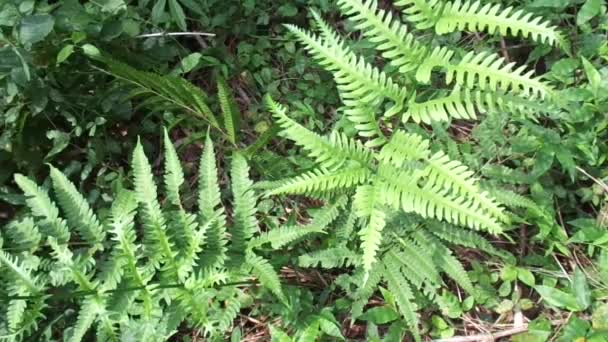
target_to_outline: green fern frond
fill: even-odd
[[[313,195],[321,193],[326,193],[336,189],[343,189],[352,187],[356,185],[361,184],[368,180],[371,175],[371,171],[367,168],[357,167],[351,167],[353,168],[340,170],[333,172],[325,170],[316,170],[308,172],[290,179],[285,180],[276,188],[269,191],[267,195],[286,194],[308,194]]]
[[[431,80],[431,76],[432,72],[435,67],[439,67],[446,66],[451,63],[454,52],[450,48],[438,46],[433,49],[424,59],[418,66],[415,77],[418,82],[425,84],[429,84]]]
[[[321,66],[333,74],[339,89],[343,98],[359,101],[361,103],[373,103],[386,98],[393,102],[393,107],[384,115],[391,116],[401,111],[406,97],[406,89],[398,85],[383,72],[367,63],[363,58],[358,57],[347,48],[344,42],[328,41],[323,41],[314,35],[293,25],[286,26],[300,40]]]
[[[416,102],[414,98],[409,102],[407,111],[401,120],[405,122],[412,118],[416,123],[423,122],[429,124],[433,121],[447,121],[451,118],[456,119],[477,119],[477,113],[504,111],[526,115],[549,111],[548,104],[507,93],[500,91],[484,91],[465,89],[457,85],[452,90],[448,95],[420,102]]]
[[[415,70],[427,52],[426,47],[419,43],[411,33],[408,33],[407,27],[398,20],[394,20],[392,13],[378,8],[377,0],[339,0],[338,5],[341,11],[356,23],[355,28],[359,30],[368,37],[371,42],[375,44],[378,50],[382,51],[382,56],[390,60],[391,64],[399,68],[399,72],[406,73]]]
[[[358,135],[369,140],[365,142],[365,147],[375,147],[383,145],[387,140],[379,125],[379,121],[376,116],[376,107],[368,104],[362,105],[355,100],[344,99],[343,101],[345,105],[342,110],[349,121],[353,122]]]
[[[427,178],[427,182],[425,186],[435,187],[440,186],[450,190],[452,194],[454,194],[468,197],[480,207],[487,211],[490,215],[508,223],[508,217],[503,213],[503,209],[490,197],[484,192],[480,190],[473,176],[475,174],[460,162],[455,160],[451,160],[447,155],[439,151],[426,160],[427,166],[425,174]]]
[[[21,299],[9,300],[6,314],[6,318],[9,331],[13,333],[18,333],[20,329],[27,307],[27,301]],[[2,336],[0,339],[4,338]]]
[[[169,137],[167,130],[165,128],[164,133],[165,159],[165,167],[164,178],[165,190],[169,207],[166,214],[167,218],[167,226],[169,230],[169,235],[175,243],[177,248],[180,252],[180,256],[191,255],[186,263],[191,265],[193,262],[191,249],[198,247],[199,242],[195,234],[197,223],[194,215],[186,213],[182,205],[180,195],[180,188],[184,182],[184,176],[180,161],[176,151]],[[184,272],[184,267],[179,268]]]
[[[439,266],[444,272],[466,291],[470,294],[474,294],[476,293],[471,280],[463,266],[453,255],[451,251],[438,240],[422,230],[418,230],[413,233],[413,237],[416,242],[425,248],[433,252],[433,257],[435,264]]]
[[[456,119],[476,119],[477,115],[473,97],[470,90],[467,89],[463,90],[457,85],[449,95],[428,100],[421,102],[416,102],[413,97],[408,105],[408,109],[401,120],[405,122],[411,118],[417,123],[423,122],[429,124],[434,121],[449,121],[451,118]]]
[[[105,57],[97,58],[107,65],[111,74],[116,77],[128,82],[136,87],[136,91],[131,95],[136,96],[150,96],[158,98],[202,119],[207,120],[213,127],[221,129],[213,113],[207,105],[207,95],[199,88],[182,78],[173,76],[162,76],[154,73],[139,71],[125,64]]]
[[[500,203],[506,206],[515,208],[517,207],[522,208],[533,209],[537,209],[538,205],[533,201],[528,198],[514,192],[503,188],[498,189],[489,189],[489,193]]]
[[[342,134],[338,133],[334,133],[329,137],[322,137],[304,127],[287,116],[285,107],[280,104],[275,102],[270,96],[266,96],[266,100],[268,107],[283,130],[283,134],[298,145],[304,148],[308,155],[316,160],[316,162],[326,168],[336,168],[340,166],[347,160],[353,160],[358,162],[362,165],[367,165],[371,160],[371,152],[358,142],[348,138]]]
[[[140,207],[140,218],[144,227],[144,235],[145,239],[144,243],[148,248],[147,252],[153,264],[155,265],[160,262],[166,262],[167,270],[175,274],[179,268],[174,261],[177,254],[174,250],[174,246],[167,235],[167,228],[165,219],[159,205],[156,185],[154,181],[150,164],[144,152],[140,141],[139,140],[133,152],[132,165],[134,181],[134,193]]]
[[[207,134],[202,155],[200,160],[199,169],[198,192],[198,201],[199,213],[201,217],[200,220],[202,222],[206,221],[217,215],[216,212],[219,211],[223,212],[223,208],[220,199],[221,196],[219,187],[218,174],[216,163],[216,158],[213,144],[209,135]]]
[[[184,182],[184,176],[180,161],[174,146],[169,137],[167,130],[165,128],[164,133],[165,165],[164,163],[165,170],[164,180],[166,195],[169,202],[176,207],[181,208],[180,188]]]
[[[323,268],[329,269],[334,268],[339,268],[359,265],[361,259],[358,254],[345,247],[333,247],[301,255],[298,259],[298,264],[303,267],[316,267],[319,265]]]
[[[233,198],[234,198],[233,226],[231,231],[232,235],[232,250],[238,254],[243,254],[247,246],[247,243],[258,229],[258,223],[256,217],[256,197],[252,188],[253,183],[249,178],[249,167],[246,160],[242,155],[235,153],[233,156],[231,173]]]
[[[268,243],[270,244],[273,249],[278,249],[304,237],[311,234],[318,233],[325,233],[322,227],[315,225],[310,225],[308,226],[283,226],[270,230],[251,240],[248,244],[249,248],[256,248]]]
[[[37,277],[31,274],[30,269],[26,268],[24,264],[14,257],[4,251],[0,250],[0,264],[4,265],[10,272],[10,274],[14,275],[13,279],[17,282],[25,287],[30,293],[35,294],[42,290],[42,286],[38,284],[38,280]]]
[[[199,266],[204,267],[221,264],[225,261],[227,239],[226,236],[226,220],[223,207],[220,200],[221,196],[219,186],[218,175],[213,144],[209,135],[207,135],[202,156],[201,157],[199,169],[198,192],[199,224],[203,225],[206,222],[213,222],[206,232],[206,242],[203,254],[200,258],[201,262]]]
[[[84,240],[94,246],[99,244],[104,241],[105,233],[97,217],[86,200],[62,172],[50,165],[50,174],[52,181],[54,190],[57,196],[58,202],[65,213],[68,225],[77,230]]]
[[[514,69],[515,62],[505,64],[505,59],[494,53],[484,52],[476,54],[475,52],[469,52],[457,63],[445,65],[446,71],[446,84],[450,84],[453,82],[458,85],[471,89],[478,86],[480,90],[496,91],[500,91],[520,93],[531,98],[537,97],[543,99],[551,94],[552,90],[551,87],[544,83],[538,78],[533,78],[534,70],[525,71],[527,66],[523,65]]]
[[[419,322],[416,312],[417,308],[414,302],[414,297],[410,287],[407,281],[403,276],[402,272],[399,266],[400,263],[398,259],[389,251],[383,259],[384,270],[383,271],[383,277],[387,282],[389,291],[395,296],[395,300],[399,308],[399,310],[404,317],[416,341],[420,341],[421,340],[418,326]]]
[[[502,258],[509,259],[511,254],[496,248],[485,238],[473,231],[453,226],[449,226],[445,224],[438,224],[432,223],[427,225],[427,228],[435,235],[439,238],[445,241],[470,248],[473,248],[481,250],[490,254],[498,256]]]
[[[20,174],[15,174],[14,178],[16,183],[23,192],[26,197],[26,203],[36,220],[37,225],[41,228],[43,233],[49,236],[55,237],[59,242],[64,243],[70,239],[70,233],[67,225],[65,221],[59,217],[59,210],[49,197],[47,193],[34,182],[28,178]]]
[[[238,297],[233,297],[235,298],[230,298],[225,301],[223,309],[220,316],[217,318],[218,323],[217,330],[219,334],[224,334],[224,332],[229,330],[230,327],[232,327],[241,310],[242,305]]]
[[[527,13],[522,10],[516,10],[512,7],[503,8],[500,4],[496,4],[488,3],[483,5],[481,0],[455,0],[450,2],[446,2],[440,16],[435,25],[435,30],[438,34],[442,34],[457,31],[487,32],[493,34],[498,31],[501,35],[505,36],[509,35],[514,36],[521,34],[524,38],[529,37],[538,42],[552,45],[560,41],[559,33],[555,29],[548,21],[543,21],[541,17],[533,17],[533,13]]]
[[[419,187],[417,183],[418,177],[413,177],[411,173],[400,172],[387,165],[383,165],[379,168],[380,186],[384,189],[382,193],[384,201],[391,206],[399,208],[406,212],[414,212],[426,218],[434,218],[456,224],[464,225],[476,229],[485,229],[495,234],[502,231],[501,225],[497,222],[496,218],[480,210],[480,204],[463,196],[451,194],[450,190],[427,182],[423,187]]]
[[[440,285],[442,282],[441,278],[437,270],[437,266],[433,263],[431,251],[427,250],[410,239],[398,237],[396,238],[400,245],[398,251],[392,249],[391,253],[400,260],[403,265],[414,273],[420,279],[428,281],[433,285]],[[410,276],[410,272],[408,272],[408,279]]]
[[[348,200],[346,196],[338,196],[337,198],[329,200],[327,204],[323,207],[316,211],[312,215],[312,221],[310,225],[316,226],[321,228],[325,228],[335,220],[339,216],[341,211],[346,205]]]
[[[97,297],[90,297],[85,299],[82,303],[80,311],[75,325],[72,331],[72,334],[68,340],[68,341],[73,342],[81,342],[86,333],[93,324],[98,314],[104,310],[104,305],[101,300]]]
[[[379,199],[378,189],[370,185],[365,185],[357,188],[353,203],[353,207],[357,215],[363,222],[363,227],[359,233],[361,241],[361,248],[363,252],[362,259],[362,263],[363,269],[366,274],[364,278],[364,283],[367,279],[367,275],[371,269],[376,260],[376,254],[382,241],[382,231],[385,225],[385,213],[379,209],[380,200]]]
[[[353,231],[355,227],[357,215],[352,208],[352,203],[347,209],[342,220],[339,219],[338,223],[336,224],[335,235],[338,241],[339,245],[343,246],[347,244],[351,237]]]
[[[7,241],[10,241],[10,247],[16,250],[28,251],[32,253],[36,251],[40,247],[42,239],[42,235],[39,230],[34,221],[31,217],[24,217],[22,220],[16,220],[11,222],[2,229],[6,233]],[[0,248],[2,245],[0,237]]]
[[[248,253],[246,257],[246,261],[248,265],[252,267],[252,273],[257,277],[261,284],[273,293],[280,300],[284,303],[287,303],[286,297],[283,293],[280,282],[279,276],[270,263],[265,259],[259,256],[252,253]]]
[[[441,0],[400,0],[395,2],[395,5],[402,7],[406,7],[401,11],[406,15],[407,19],[415,24],[417,29],[426,29],[434,26],[441,15],[444,4]]]
[[[390,141],[380,150],[376,158],[383,163],[392,165],[399,169],[401,169],[406,163],[410,163],[414,161],[427,160],[430,154],[430,144],[428,140],[417,134],[406,133],[402,131],[398,131],[393,134]]]
[[[221,77],[217,79],[218,97],[222,113],[224,126],[228,138],[235,145],[237,141],[237,133],[239,129],[240,114],[235,100],[226,80]]]

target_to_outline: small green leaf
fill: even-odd
[[[581,57],[582,59],[584,69],[588,80],[592,90],[595,95],[597,96],[600,86],[601,80],[601,76],[599,72],[593,65],[593,64],[583,57]]]
[[[153,23],[156,24],[160,23],[162,19],[165,10],[166,4],[166,0],[158,0],[154,5],[152,9],[151,18]]]
[[[375,324],[385,324],[393,321],[399,318],[400,315],[392,308],[388,306],[380,306],[369,309],[359,319],[370,321]]]
[[[278,8],[278,13],[283,16],[288,17],[292,17],[294,16],[298,13],[298,9],[292,4],[284,4]]]
[[[513,309],[514,305],[512,301],[510,300],[504,300],[494,309],[497,313],[502,314],[504,314],[509,312]]]
[[[175,21],[180,29],[185,30],[187,29],[186,20],[186,18],[183,10],[181,6],[177,1],[178,0],[169,0],[169,8],[171,15],[171,16]]]
[[[100,51],[93,45],[90,44],[86,44],[82,46],[82,48],[85,54],[92,57],[96,57],[100,56]]]
[[[285,332],[278,328],[273,325],[270,325],[270,329],[271,339],[272,342],[292,342],[293,340],[292,338],[288,336]]]
[[[572,291],[575,295],[578,304],[582,310],[587,309],[591,304],[591,292],[585,275],[583,271],[577,266],[574,273],[572,283]]]
[[[568,323],[563,327],[563,331],[560,337],[560,341],[578,341],[579,338],[582,338],[582,341],[586,341],[585,338],[590,327],[590,323],[575,316],[572,316]]]
[[[587,0],[583,6],[580,9],[577,15],[577,25],[580,26],[584,24],[600,13],[603,0]]]
[[[187,73],[191,71],[198,65],[201,60],[202,55],[200,53],[196,52],[191,54],[190,54],[182,59],[179,65],[176,69],[175,71],[180,74],[182,74]]]
[[[502,280],[507,281],[513,281],[517,279],[517,268],[511,265],[505,265],[501,271],[500,275]]]
[[[54,18],[50,15],[32,15],[26,17],[21,21],[20,32],[20,39],[22,43],[27,44],[33,44],[37,42],[41,41],[53,30],[54,22]]]
[[[70,139],[70,134],[56,130],[52,130],[47,132],[47,138],[53,141],[53,146],[52,148],[45,157],[45,161],[51,160],[49,159],[62,151],[68,146]]]
[[[533,287],[535,284],[535,278],[531,271],[528,270],[523,268],[518,268],[518,272],[517,275],[518,279],[528,286]]]
[[[592,318],[592,324],[593,328],[597,331],[608,331],[608,304],[603,304],[598,307],[597,307],[593,313]]]
[[[578,304],[577,300],[573,295],[551,287],[539,285],[534,288],[548,304],[561,308],[565,308],[572,311],[580,311],[580,308]]]
[[[56,63],[59,64],[60,64],[69,58],[69,56],[73,54],[74,50],[74,45],[70,44],[65,46],[60,50],[60,51],[57,56],[57,60]]]

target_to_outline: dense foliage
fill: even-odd
[[[608,341],[608,23],[607,4],[601,0],[349,0],[213,1],[173,0],[7,0],[0,6],[0,340],[270,340],[279,341],[356,340],[387,341],[503,337],[517,341]]]

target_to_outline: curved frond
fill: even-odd
[[[87,201],[76,188],[61,171],[51,166],[50,176],[52,180],[54,190],[57,196],[58,202],[65,213],[68,225],[77,230],[84,240],[94,246],[104,241],[105,233],[96,215],[94,214]]]
[[[414,232],[413,236],[416,242],[428,250],[432,251],[435,264],[441,268],[444,272],[466,291],[470,294],[476,294],[471,280],[463,266],[447,247],[444,246],[440,241],[423,231],[418,230]]]
[[[270,230],[251,240],[249,244],[249,248],[255,248],[267,243],[269,243],[273,249],[278,249],[295,241],[300,239],[305,236],[315,233],[325,233],[322,227],[315,225],[310,225],[308,226],[282,226],[278,228]]]
[[[28,178],[20,174],[15,174],[14,178],[16,183],[23,192],[26,197],[26,203],[36,220],[37,225],[39,226],[44,234],[54,237],[61,243],[67,242],[70,238],[70,233],[67,225],[65,221],[59,217],[59,210],[49,197],[47,193],[34,182]]]
[[[404,122],[412,118],[416,123],[423,122],[429,124],[433,121],[447,121],[451,119],[477,119],[477,113],[482,113],[500,111],[506,111],[514,113],[520,113],[524,115],[532,115],[536,113],[546,112],[550,110],[548,103],[544,103],[538,99],[530,99],[501,91],[488,91],[472,90],[456,85],[448,95],[420,102],[416,102],[413,97],[408,105],[408,109],[402,119]]]
[[[247,264],[251,266],[253,274],[257,277],[261,284],[269,290],[281,300],[282,302],[286,303],[286,298],[282,290],[280,282],[279,276],[275,270],[269,262],[265,259],[252,253],[247,253],[246,260]]]
[[[30,293],[37,293],[43,288],[38,284],[38,280],[35,276],[31,274],[30,270],[21,262],[16,258],[5,252],[0,249],[0,264],[5,266],[9,270],[12,275],[14,275],[13,279],[21,284],[27,288]]]
[[[366,166],[371,160],[371,152],[364,147],[360,142],[350,139],[344,135],[336,132],[328,137],[323,137],[309,130],[287,116],[286,109],[284,106],[276,102],[268,95],[266,98],[267,105],[283,131],[282,134],[300,146],[323,167],[328,168],[336,168],[351,160]]]
[[[482,90],[497,91],[501,91],[519,93],[529,97],[536,97],[543,99],[548,96],[552,91],[551,87],[544,83],[537,77],[533,77],[534,70],[525,71],[528,66],[525,65],[515,68],[516,62],[505,63],[505,59],[494,53],[484,52],[481,53],[469,52],[459,62],[445,65],[446,71],[446,84],[454,83],[461,86],[471,89],[477,87]]]
[[[339,268],[359,265],[361,259],[358,254],[345,247],[333,247],[301,255],[298,259],[298,264],[303,267],[316,267],[319,265],[323,268],[329,269],[332,268]]]
[[[218,94],[217,94],[223,117],[223,124],[229,140],[234,144],[237,142],[237,133],[239,130],[239,124],[240,114],[236,103],[232,93],[225,79],[220,77],[217,82]]]
[[[81,342],[87,332],[94,322],[98,314],[103,311],[103,303],[101,303],[101,300],[96,297],[89,297],[84,300],[80,309],[76,323],[72,331],[72,334],[68,340],[68,341],[73,342]]]
[[[529,37],[538,42],[552,44],[559,43],[559,34],[551,24],[547,21],[543,21],[541,17],[534,17],[532,13],[527,13],[522,10],[517,10],[512,7],[503,8],[500,4],[496,4],[488,3],[484,5],[481,0],[455,0],[446,3],[435,26],[435,30],[438,34],[442,34],[457,31],[487,32],[493,34],[498,31],[503,36],[509,35],[516,36],[520,34],[524,37]]]
[[[166,222],[158,201],[157,188],[153,178],[151,167],[139,140],[133,152],[132,165],[134,180],[134,192],[140,208],[139,216],[144,227],[144,243],[148,248],[147,252],[150,257],[153,264],[163,261],[167,263],[168,269],[175,274],[179,268],[175,263],[175,258],[177,254],[174,250],[174,246],[166,234],[167,230]]]
[[[376,46],[378,50],[382,51],[382,56],[390,60],[393,65],[399,68],[400,73],[405,73],[416,69],[418,65],[422,60],[427,51],[426,47],[419,43],[413,35],[408,32],[406,25],[402,24],[398,19],[394,20],[392,13],[378,8],[377,0],[339,0],[338,5],[340,9],[344,14],[349,15],[351,20],[355,22],[355,28],[362,31]]]
[[[395,300],[401,313],[404,317],[412,333],[417,342],[421,340],[420,334],[418,326],[419,322],[416,312],[417,308],[414,301],[414,297],[409,284],[402,273],[399,260],[389,251],[383,259],[384,268],[383,273],[383,278],[387,281],[388,289],[395,297]]]
[[[399,113],[403,106],[406,95],[406,89],[398,85],[382,71],[366,62],[363,58],[359,57],[346,48],[344,41],[337,42],[337,35],[329,41],[323,41],[316,36],[296,26],[289,24],[285,26],[304,44],[306,49],[310,52],[320,65],[333,74],[339,89],[343,98],[357,101],[363,104],[389,99],[393,102],[393,107],[385,115],[389,116]]]
[[[410,239],[397,237],[396,238],[399,243],[399,249],[395,248],[391,250],[393,255],[410,271],[407,276],[409,280],[413,272],[417,278],[430,282],[433,285],[438,285],[442,283],[442,281],[436,266],[433,262],[432,257],[432,252],[420,246]]]
[[[174,146],[169,137],[167,130],[165,128],[164,133],[165,165],[164,163],[165,170],[164,179],[167,199],[173,205],[181,208],[180,188],[184,182],[184,176],[180,161]]]
[[[249,167],[246,160],[242,155],[235,153],[232,160],[231,176],[232,182],[232,189],[234,201],[232,236],[232,250],[240,254],[244,253],[247,243],[258,229],[258,223],[256,217],[257,207],[257,203],[253,188],[253,183],[249,178]]]
[[[373,265],[376,261],[376,254],[382,241],[382,231],[385,225],[385,213],[379,209],[380,200],[378,192],[380,190],[371,185],[365,185],[357,188],[353,203],[353,207],[357,215],[362,221],[363,228],[359,232],[361,243],[361,248],[363,252],[362,261],[363,270],[365,271],[364,282],[366,282],[369,273]]]
[[[415,23],[417,29],[426,29],[434,26],[441,14],[444,5],[441,0],[400,0],[395,2],[395,5],[406,8],[402,9],[408,20]]]
[[[478,249],[490,254],[498,256],[507,259],[509,258],[509,253],[498,249],[492,245],[489,241],[480,235],[473,231],[449,225],[431,223],[426,226],[432,233],[442,240],[465,247]]]
[[[456,224],[464,225],[476,229],[485,229],[493,233],[501,232],[502,228],[495,218],[481,210],[480,204],[464,196],[452,194],[449,189],[446,189],[439,185],[428,183],[421,187],[417,184],[418,178],[407,172],[400,172],[387,165],[381,165],[379,172],[383,189],[382,193],[384,202],[394,207],[399,207],[406,212],[414,212],[424,217],[434,218]]]
[[[205,232],[206,236],[205,246],[202,254],[199,259],[201,268],[222,264],[225,260],[227,240],[226,233],[226,218],[224,212],[224,208],[221,203],[221,195],[219,187],[218,175],[213,144],[209,135],[207,135],[202,155],[200,161],[199,171],[198,190],[199,223],[202,227],[209,222],[213,222],[208,227]]]
[[[356,185],[363,183],[369,179],[371,172],[368,168],[356,167],[351,167],[331,172],[327,170],[322,170],[318,169],[313,171],[307,172],[299,176],[285,180],[276,188],[269,191],[267,195],[286,194],[307,194],[312,195],[329,192],[338,189],[350,188]]]

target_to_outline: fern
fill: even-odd
[[[259,256],[252,254],[246,256],[246,261],[249,266],[251,266],[253,274],[259,279],[260,283],[266,287],[274,294],[283,302],[286,303],[287,299],[283,293],[278,275],[268,261]]]
[[[56,205],[50,199],[47,193],[41,188],[37,186],[34,182],[22,175],[16,174],[14,177],[15,181],[26,197],[26,203],[31,211],[38,225],[43,233],[48,236],[54,237],[61,242],[67,242],[70,237],[69,230],[65,221],[59,217],[59,211]]]
[[[166,131],[164,135],[165,167],[163,178],[165,200],[159,202],[159,193],[150,164],[139,141],[135,147],[132,159],[132,190],[120,189],[109,208],[101,209],[104,215],[96,215],[84,198],[59,170],[51,167],[54,197],[30,180],[20,175],[15,176],[16,181],[26,194],[29,211],[17,221],[8,226],[18,228],[6,236],[11,241],[29,233],[14,255],[0,249],[0,286],[6,290],[7,298],[1,298],[0,333],[18,340],[30,340],[39,323],[52,324],[54,317],[45,318],[48,299],[53,298],[53,307],[77,307],[78,315],[61,317],[69,328],[68,341],[78,341],[91,338],[94,330],[98,338],[111,340],[126,339],[164,340],[173,334],[183,320],[188,327],[200,329],[206,336],[215,339],[222,337],[230,328],[246,300],[245,293],[251,291],[250,281],[255,278],[262,290],[268,291],[282,303],[288,304],[278,274],[268,260],[262,255],[310,234],[320,232],[338,216],[338,212],[346,203],[346,198],[339,199],[334,207],[319,211],[308,229],[281,226],[272,231],[261,233],[256,218],[258,196],[248,174],[249,168],[244,157],[235,153],[232,158],[231,183],[234,203],[231,220],[227,219],[222,204],[213,144],[208,136],[201,160],[199,186],[198,215],[189,212],[182,202],[181,190],[185,177],[176,152]],[[80,248],[80,241],[72,240],[74,230],[94,248]],[[43,235],[46,243],[43,249],[39,245]]]
[[[338,268],[342,267],[355,266],[360,264],[360,256],[347,248],[343,247],[335,247],[308,253],[300,256],[298,260],[301,267],[315,267],[319,265],[324,268]]]
[[[554,27],[550,26],[549,21],[544,21],[539,17],[535,17],[530,13],[526,13],[522,10],[516,10],[512,7],[503,8],[500,4],[487,4],[483,5],[481,1],[477,0],[456,0],[452,2],[446,2],[440,17],[437,21],[435,31],[439,34],[449,33],[458,30],[467,30],[477,32],[486,31],[491,34],[498,32],[502,35],[507,35],[516,36],[520,34],[524,37],[529,37],[538,42],[551,44],[555,44],[559,42],[559,36]]]
[[[376,259],[376,254],[381,241],[381,232],[385,225],[385,215],[383,211],[378,208],[379,198],[378,189],[371,185],[358,187],[353,203],[354,209],[358,217],[363,220],[363,227],[360,232],[361,240],[361,247],[363,251],[362,259],[363,269],[365,273],[364,282],[367,280],[368,274],[372,266]]]
[[[533,17],[531,13],[526,13],[522,10],[516,10],[512,7],[503,8],[500,4],[484,4],[479,0],[456,0],[452,1],[430,0],[401,0],[396,2],[396,5],[405,7],[404,12],[410,21],[414,22],[419,29],[434,27],[436,33],[441,34],[462,30],[467,30],[477,32],[486,31],[492,35],[497,31],[502,35],[516,36],[520,34],[525,37],[530,37],[538,42],[545,42],[551,44],[559,42],[560,36],[550,24],[539,17]]]
[[[218,121],[207,104],[207,95],[199,88],[193,85],[184,79],[173,76],[162,76],[154,73],[139,71],[125,64],[106,57],[98,57],[98,59],[108,66],[109,73],[135,86],[132,96],[144,96],[149,99],[154,100],[149,102],[150,106],[158,104],[159,101],[163,101],[207,121],[214,127],[220,129]]]
[[[325,200],[347,196],[353,198],[352,205],[343,207],[344,213],[333,223],[334,231],[325,230],[330,236],[320,249],[300,256],[299,265],[306,267],[353,267],[354,274],[340,277],[340,285],[354,299],[352,317],[357,318],[383,278],[415,337],[420,340],[415,302],[424,297],[431,303],[443,303],[439,291],[447,287],[442,278],[445,274],[469,294],[477,295],[463,264],[451,253],[450,246],[459,245],[507,258],[508,254],[496,249],[481,233],[499,234],[510,217],[499,203],[479,187],[475,172],[437,148],[431,141],[395,126],[392,116],[398,114],[402,122],[411,121],[433,125],[437,122],[459,119],[478,119],[482,113],[529,116],[549,111],[553,104],[553,88],[522,66],[517,66],[494,53],[461,51],[417,39],[390,9],[380,8],[376,0],[338,0],[338,8],[393,67],[381,70],[358,55],[356,50],[315,12],[313,16],[319,36],[292,25],[286,25],[317,62],[334,76],[343,106],[339,113],[354,124],[359,143],[334,129],[325,137],[310,131],[289,118],[287,109],[268,98],[267,105],[283,131],[282,135],[296,143],[316,164],[299,176],[266,184],[266,195],[297,194]],[[395,2],[420,31],[432,28],[439,34],[465,29],[528,36],[538,41],[554,43],[560,35],[545,22],[511,10],[472,1],[418,0],[402,0]],[[294,235],[308,226],[288,230]],[[408,94],[405,86],[421,90]]]
[[[235,145],[237,141],[237,133],[239,129],[239,122],[240,116],[238,112],[238,108],[231,91],[226,80],[220,77],[217,82],[218,93],[218,97],[221,108],[224,126],[229,140]]]
[[[67,223],[70,228],[78,230],[83,239],[92,245],[100,245],[104,239],[105,233],[98,219],[88,204],[85,198],[80,194],[76,188],[60,171],[51,166],[51,178],[53,182],[53,187],[58,198],[58,202],[65,213],[67,219]]]
[[[337,2],[342,12],[350,17],[356,24],[355,28],[363,32],[377,47],[382,52],[382,56],[390,60],[392,64],[399,68],[400,72],[405,73],[416,69],[426,53],[426,47],[419,43],[411,33],[408,33],[407,27],[394,18],[390,11],[379,9],[376,0],[341,0]]]
[[[416,314],[417,309],[413,301],[414,298],[408,282],[404,278],[401,271],[400,272],[399,264],[393,255],[389,253],[384,259],[383,261],[384,266],[383,275],[387,282],[389,290],[393,294],[401,312],[410,328],[417,342],[421,340],[418,326],[418,318]]]

